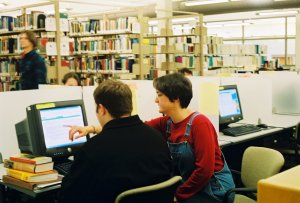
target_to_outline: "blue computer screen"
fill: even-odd
[[[82,111],[81,106],[70,106],[66,107],[61,107],[57,108],[45,109],[40,110],[40,113],[45,143],[47,149],[54,148],[71,146],[77,144],[86,142],[88,138],[84,137],[80,138],[73,141],[70,141],[68,136],[69,132],[69,128],[65,125],[71,125],[84,126],[84,120]]]
[[[236,89],[225,89],[219,91],[219,107],[220,117],[226,117],[240,115],[241,113],[241,109],[238,95]]]

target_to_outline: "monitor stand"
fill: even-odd
[[[230,124],[219,124],[219,131],[221,131],[230,127],[228,125]]]

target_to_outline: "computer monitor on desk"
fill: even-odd
[[[243,119],[241,104],[239,97],[238,90],[236,85],[228,85],[224,86],[220,86],[219,91],[219,120],[220,130],[227,128],[230,123],[234,123],[239,121]]]
[[[37,104],[32,105],[26,108],[27,117],[22,121],[15,125],[19,147],[21,152],[42,156],[49,156],[58,161],[67,159],[70,156],[74,155],[77,149],[81,147],[87,141],[88,137],[83,137],[70,142],[68,135],[69,129],[66,125],[72,125],[85,126],[87,123],[83,101],[81,100],[74,100],[72,101],[66,101]]]

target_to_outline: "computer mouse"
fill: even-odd
[[[258,124],[255,126],[262,128],[267,128],[269,127],[265,124]]]

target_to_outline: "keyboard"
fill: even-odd
[[[64,176],[68,174],[70,170],[73,163],[74,162],[69,160],[65,162],[55,163],[54,168],[54,169],[58,171],[59,174],[64,175]]]
[[[220,132],[222,132],[226,135],[233,136],[238,136],[252,133],[256,132],[261,131],[261,128],[258,127],[254,125],[240,125],[242,126],[231,127],[224,129]]]

